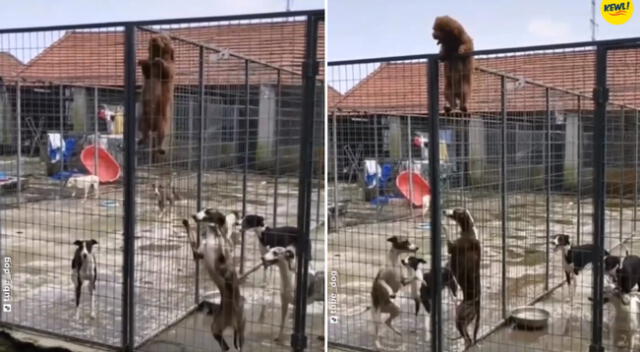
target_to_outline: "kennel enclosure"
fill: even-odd
[[[322,350],[323,304],[306,302],[307,270],[323,270],[324,185],[323,180],[324,24],[322,10],[282,13],[0,30],[0,250],[11,262],[11,295],[4,297],[3,304],[11,304],[11,310],[0,313],[0,321],[5,327],[22,328],[109,349],[152,351],[183,348],[194,351],[217,349],[210,331],[212,317],[199,308],[204,301],[219,302],[219,297],[204,267],[194,260],[181,220],[208,206],[220,211],[262,215],[268,226],[293,226],[299,229],[295,278],[299,308],[285,326],[286,335],[296,337],[279,345],[272,341],[279,328],[279,286],[272,272],[264,288],[258,275],[250,277],[242,289],[247,321],[245,350]],[[160,33],[170,36],[175,52],[173,119],[165,145],[166,156],[156,161],[147,146],[136,145],[143,78],[137,60],[147,58],[149,39]],[[98,271],[96,320],[83,313],[79,322],[72,319],[74,289],[69,280],[74,239],[97,239],[96,256]],[[72,198],[65,181],[70,175],[90,173],[85,164],[105,166],[104,153],[111,155],[121,170],[121,179],[100,185],[98,197]],[[239,273],[261,262],[255,235],[246,232],[234,252]],[[178,195],[165,215],[159,213],[156,190],[160,186]],[[79,158],[84,149],[99,150],[94,157]],[[85,290],[81,307],[89,307]]]
[[[416,254],[427,261],[429,269],[438,272],[449,263],[446,243],[458,237],[458,225],[442,216],[442,209],[457,207],[467,208],[473,216],[482,250],[481,271],[482,292],[479,343],[469,350],[593,351],[633,346],[632,338],[637,327],[625,326],[612,305],[602,303],[610,284],[605,279],[601,261],[579,274],[574,306],[569,307],[561,256],[554,249],[553,236],[568,233],[573,244],[596,244],[596,258],[603,258],[603,250],[623,257],[626,251],[637,256],[638,112],[640,53],[637,39],[618,40],[478,51],[474,53],[475,65],[468,113],[443,114],[445,69],[436,54],[328,62],[329,204],[329,271],[336,284],[329,286],[329,295],[335,298],[328,307],[330,345],[349,350],[375,350],[372,319],[363,313],[370,304],[371,280],[385,263],[389,236],[405,235],[421,249]],[[383,328],[383,347],[391,349],[445,351],[465,350],[454,324],[456,307],[461,301],[443,288],[439,275],[435,275],[432,312],[415,314],[409,288],[400,291],[396,300],[403,312],[392,324],[404,334],[398,337]],[[510,311],[521,306],[535,306],[548,310],[552,316],[546,330],[530,332],[514,329],[509,320]],[[398,188],[399,175],[409,173],[428,181],[432,192],[421,194],[430,205],[428,212],[413,205]]]

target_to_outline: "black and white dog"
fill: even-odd
[[[414,273],[416,279],[421,282],[420,289],[420,300],[426,312],[430,314],[431,302],[431,287],[434,281],[434,273],[426,267],[426,261],[421,258],[411,256],[406,259],[401,259],[401,264]],[[443,267],[441,273],[442,289],[449,288],[453,296],[457,298],[457,284],[453,275],[448,267]]]
[[[197,222],[206,222],[216,226],[217,230],[226,242],[232,247],[239,243],[238,229],[241,223],[240,222],[238,211],[233,211],[226,215],[212,208],[205,208],[193,215],[193,219]]]
[[[95,297],[94,293],[96,288],[97,272],[97,265],[93,251],[93,247],[99,243],[95,239],[89,240],[76,240],[73,244],[77,246],[72,261],[72,278],[75,288],[75,303],[76,307],[75,314],[75,318],[79,320],[79,310],[82,288],[84,282],[89,282],[89,291],[91,302],[90,318],[95,318]]]
[[[257,215],[246,215],[241,221],[241,229],[246,232],[251,231],[255,233],[259,242],[261,255],[264,255],[270,248],[296,246],[298,230],[296,227],[286,226],[271,228],[265,226],[264,217]]]
[[[380,349],[383,348],[380,340],[381,336],[380,326],[382,322],[382,314],[388,314],[388,318],[384,322],[387,327],[399,337],[402,333],[391,324],[400,314],[400,308],[395,301],[397,292],[407,285],[412,284],[412,296],[418,305],[419,301],[417,290],[417,280],[413,277],[406,277],[403,273],[403,267],[401,263],[401,256],[408,254],[414,254],[419,248],[407,238],[403,236],[393,236],[387,239],[391,246],[387,255],[387,265],[379,270],[372,283],[371,294],[372,303],[371,308],[371,315],[374,326],[375,338],[374,342],[376,347]],[[415,295],[413,292],[414,285],[416,288]]]
[[[593,263],[595,258],[594,256],[595,244],[585,244],[572,247],[569,235],[563,234],[559,234],[553,237],[554,251],[562,250],[562,264],[566,279],[571,304],[573,304],[573,300],[575,293],[577,284],[576,280],[579,273],[588,265]],[[604,250],[605,260],[604,259],[605,272],[611,279],[615,280],[615,270],[619,265],[620,261],[619,257],[614,256],[610,256],[608,251]]]
[[[630,255],[627,251],[626,255],[620,264],[616,265],[614,260],[607,265],[607,261],[611,256],[605,258],[605,267],[609,273],[613,271],[615,286],[619,289],[622,294],[628,294],[636,287],[640,289],[640,257],[634,255]],[[612,264],[616,267],[611,268]]]
[[[401,264],[413,274],[415,279],[420,285],[419,293],[421,302],[424,308],[427,313],[424,318],[424,324],[425,330],[428,334],[429,328],[429,316],[431,308],[431,300],[432,302],[431,288],[435,281],[434,272],[428,269],[425,260],[412,256],[405,259],[401,259]],[[448,287],[454,297],[457,297],[457,284],[453,275],[448,267],[443,267],[441,273],[442,286],[441,289],[444,290]],[[419,312],[416,308],[416,314]]]
[[[285,248],[296,248],[298,230],[296,227],[286,226],[271,228],[265,226],[264,217],[257,215],[246,215],[241,221],[241,229],[243,233],[250,232],[254,232],[258,240],[260,255],[262,257],[272,248],[280,247]],[[268,279],[267,274],[268,267],[265,266],[263,272],[263,287],[266,287]],[[310,249],[308,253],[312,253]]]

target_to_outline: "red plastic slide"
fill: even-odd
[[[427,180],[424,179],[420,174],[416,172],[404,171],[399,174],[396,179],[396,184],[401,193],[411,202],[413,206],[422,207],[424,196],[431,195],[431,188]]]
[[[98,164],[97,175],[101,182],[105,183],[117,181],[121,174],[121,170],[120,166],[112,155],[107,152],[104,148],[98,147]],[[95,145],[90,145],[83,149],[80,156],[82,163],[91,174],[96,174],[95,161]]]

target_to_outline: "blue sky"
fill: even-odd
[[[103,22],[189,17],[212,16],[266,12],[286,11],[286,0],[18,0],[16,1],[3,1],[0,13],[0,28],[9,28]],[[292,0],[292,10],[313,9],[323,8],[324,0]]]
[[[431,37],[431,29],[435,16],[449,15],[461,21],[474,39],[476,49],[485,49],[590,40],[591,32],[589,21],[591,17],[591,1],[511,0],[478,1],[464,0],[446,1],[418,0],[391,1],[387,0],[328,0],[328,59],[332,60],[428,53],[438,52],[435,42]],[[598,10],[596,14],[598,24],[597,39],[607,39],[640,36],[640,10],[636,8],[634,16],[625,25],[615,26],[605,22]],[[596,0],[599,7],[601,0]]]

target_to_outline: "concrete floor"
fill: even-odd
[[[329,287],[329,296],[335,299],[328,306],[330,341],[375,351],[373,326],[369,312],[363,313],[370,304],[370,285],[379,268],[385,265],[385,257],[388,246],[387,238],[395,234],[407,236],[420,247],[417,255],[429,261],[430,229],[422,224],[429,219],[422,219],[419,209],[412,214],[407,204],[400,202],[382,208],[387,221],[376,221],[376,209],[368,203],[351,199],[348,212],[341,222],[348,225],[329,235],[329,276],[336,285]],[[590,268],[581,274],[574,309],[566,308],[566,289],[558,290],[538,304],[553,313],[548,330],[535,332],[514,331],[509,326],[492,332],[492,328],[502,321],[502,249],[500,200],[497,194],[468,195],[451,193],[446,195],[446,204],[464,204],[473,214],[483,248],[481,267],[483,287],[479,336],[492,333],[473,350],[480,351],[585,351],[590,341],[591,306],[587,299],[591,284]],[[518,193],[509,195],[508,233],[506,251],[506,311],[526,304],[545,292],[546,252],[546,206],[544,194]],[[384,351],[429,351],[429,338],[425,332],[425,314],[422,309],[417,317],[413,314],[414,306],[408,288],[401,290],[397,300],[403,313],[392,324],[404,334],[396,337],[389,329],[382,328]],[[625,238],[633,235],[633,205],[623,199],[621,209],[618,201],[613,199],[608,203],[606,248],[616,248],[621,233]],[[575,197],[553,194],[551,200],[551,234],[564,233],[570,234],[575,242],[577,234],[577,203]],[[453,324],[456,302],[447,291],[443,291],[443,313],[444,351],[463,351],[463,345]],[[581,200],[581,234],[583,243],[591,242],[591,199]],[[549,262],[549,288],[563,281],[560,255],[551,251]],[[446,239],[454,236],[455,224],[445,219],[443,235]],[[636,245],[631,252],[640,255],[640,245]],[[607,337],[608,344],[617,344],[612,337]],[[391,214],[400,220],[387,220]]]
[[[293,322],[292,317],[294,306],[289,306],[289,317],[285,324],[285,342],[277,343],[273,340],[278,335],[281,310],[279,300],[279,285],[275,272],[269,272],[267,289],[263,289],[260,285],[262,271],[260,270],[250,276],[247,283],[243,287],[242,293],[245,298],[245,315],[247,322],[244,351],[291,351],[289,339],[291,334]],[[170,328],[165,330],[142,346],[139,350],[149,352],[198,351],[218,351],[219,347],[211,335],[210,328],[213,318],[201,311],[195,310]],[[308,351],[322,351],[324,347],[324,304],[320,302],[307,305],[306,331],[308,338]],[[319,227],[312,232],[313,250],[310,268],[323,271],[324,249],[320,244],[320,240],[324,235],[324,227]],[[233,336],[232,332],[228,330],[225,335],[226,342],[231,345]],[[219,296],[215,294],[205,298],[212,302],[219,303]],[[266,310],[264,320],[260,321],[259,317],[262,309]],[[247,262],[249,267],[253,267],[257,263],[252,260]],[[209,283],[209,278],[203,276],[203,280]]]
[[[16,192],[0,193],[0,226],[2,255],[11,258],[11,312],[1,313],[1,321],[107,345],[119,346],[121,331],[123,241],[122,233],[123,205],[122,184],[102,185],[98,199],[91,198],[82,203],[81,193],[72,199],[70,189],[62,188],[60,183],[42,176],[43,166],[35,158],[25,158],[23,170],[29,186],[21,193],[22,205],[15,208]],[[155,180],[167,180],[169,176],[153,169],[137,169],[138,179],[136,198],[135,283],[136,324],[135,329],[136,344],[140,344],[155,336],[166,344],[190,351],[204,345],[208,351],[218,349],[208,329],[207,318],[199,319],[197,312],[183,320],[194,306],[196,274],[190,247],[180,221],[196,211],[196,179],[194,175],[174,175],[175,186],[184,199],[178,202],[168,217],[158,219],[151,184]],[[297,177],[282,177],[278,178],[278,200],[274,215],[274,177],[251,174],[247,180],[247,213],[264,215],[270,226],[276,218],[279,226],[295,224],[297,220]],[[74,309],[70,262],[74,251],[73,240],[95,238],[100,243],[95,247],[98,266],[98,276],[96,300],[97,319],[89,318],[89,301],[86,287],[82,299],[80,321],[73,319]],[[226,211],[242,209],[242,174],[230,170],[205,173],[203,180],[203,205]],[[325,212],[317,206],[325,194],[313,192],[312,227],[319,229],[313,234],[314,258],[312,268],[322,270],[324,231],[317,227]],[[269,340],[267,332],[274,331],[274,320],[270,311],[264,323],[250,322],[246,335],[250,345],[264,351],[260,341]],[[277,284],[265,292],[256,292],[255,278],[246,283],[248,311],[254,311],[254,305],[264,303],[275,309],[271,301],[277,296]],[[322,335],[322,304],[309,305],[309,333]],[[256,238],[248,237],[246,242],[247,268],[256,263],[258,249]],[[209,278],[201,271],[200,286],[202,295],[213,287]],[[191,347],[192,340],[180,337],[196,335],[203,331],[202,338]],[[1,171],[11,170],[0,163]],[[185,333],[180,335],[171,334],[177,330]]]

